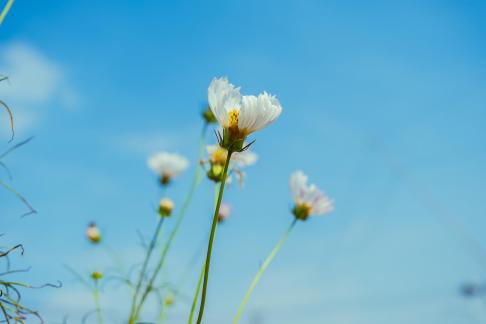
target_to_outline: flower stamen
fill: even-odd
[[[232,109],[232,110],[228,112],[229,128],[237,128],[238,126],[239,114],[239,110],[235,109]]]

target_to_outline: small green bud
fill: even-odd
[[[174,303],[174,297],[171,295],[164,297],[164,305],[167,306],[172,306]]]
[[[222,176],[224,171],[224,167],[218,164],[211,164],[211,166],[208,172],[207,173],[208,178],[214,181],[215,182],[219,182],[222,180]]]
[[[202,115],[203,119],[209,124],[218,122],[215,116],[209,106],[202,112]]]
[[[103,278],[103,274],[102,273],[98,271],[93,271],[91,275],[92,279],[96,281],[101,279]]]

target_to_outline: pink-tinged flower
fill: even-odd
[[[231,213],[232,209],[230,205],[226,203],[222,203],[220,207],[219,213],[218,216],[218,223],[221,223],[227,220],[229,217]]]

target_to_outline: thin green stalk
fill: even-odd
[[[130,320],[134,316],[136,307],[136,303],[145,275],[150,259],[157,242],[165,217],[160,217],[158,222],[153,236],[146,252],[145,258],[143,263],[137,283],[135,287],[134,294],[133,292]]]
[[[201,287],[202,284],[205,271],[205,263],[204,263],[201,269],[201,270],[198,282],[197,287],[191,308],[189,317],[188,322],[188,324],[192,324],[195,311]]]
[[[210,236],[209,240],[208,247],[205,264],[204,278],[203,287],[200,306],[198,315],[197,324],[201,324],[204,311],[209,275],[210,265],[212,250],[213,243],[217,225],[219,212],[223,196],[229,165],[233,151],[229,150],[227,156],[225,164],[219,192],[215,210],[213,217]]]
[[[95,287],[93,291],[93,295],[96,309],[96,315],[98,324],[103,324],[103,320],[102,316],[100,299],[99,292],[98,282],[96,280],[95,282]]]
[[[14,2],[14,0],[8,0],[7,4],[5,6],[2,11],[0,15],[0,26],[3,23],[4,19],[9,11],[11,7]]]
[[[292,222],[288,229],[286,230],[281,238],[271,252],[262,265],[253,279],[248,290],[247,291],[241,304],[238,309],[237,313],[233,321],[233,324],[237,324],[242,314],[244,309],[250,298],[255,288],[262,276],[264,272],[273,259],[280,250],[297,222],[297,217]]]
[[[176,224],[171,232],[162,252],[158,263],[143,293],[139,303],[135,308],[130,319],[130,324],[134,323],[138,316],[148,296],[152,290],[155,281],[164,263],[166,257],[183,221],[186,212],[196,188],[199,184],[202,176],[201,174],[202,166],[197,165],[192,184],[186,196],[177,216]],[[205,135],[207,128],[207,124],[204,124],[201,134],[199,146],[198,163],[204,153]]]
[[[190,316],[189,314],[188,324],[192,324],[195,310],[197,303],[203,279],[205,268],[205,263],[204,263],[201,269],[200,275],[198,281],[196,290],[192,305],[191,304]],[[215,185],[215,193],[214,197],[215,201],[215,209],[216,207],[218,195],[218,187],[216,183]]]

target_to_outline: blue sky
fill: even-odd
[[[59,322],[66,313],[74,323],[92,307],[90,298],[63,268],[66,263],[87,272],[107,264],[105,252],[91,249],[82,236],[87,223],[95,219],[105,232],[106,241],[132,263],[141,259],[136,230],[149,234],[157,218],[151,210],[161,194],[145,160],[150,153],[164,149],[184,154],[192,160],[192,167],[167,193],[180,203],[192,177],[201,123],[199,113],[211,78],[226,75],[246,93],[268,91],[278,96],[285,110],[277,123],[253,136],[260,161],[248,171],[248,180],[243,191],[233,186],[225,197],[235,207],[231,220],[218,232],[207,311],[207,323],[228,323],[257,267],[291,220],[288,176],[294,169],[302,169],[335,200],[336,209],[331,215],[299,224],[256,290],[242,323],[481,323],[486,317],[482,300],[464,300],[457,291],[463,281],[483,281],[486,257],[476,244],[486,247],[482,229],[486,226],[483,183],[486,175],[485,125],[486,119],[486,5],[480,1],[374,1],[365,3],[348,1],[228,1],[134,2],[106,1],[98,3],[75,1],[49,2],[17,1],[1,29],[0,70],[10,76],[10,84],[1,85],[0,96],[12,106],[17,118],[17,142],[34,134],[35,139],[6,160],[14,175],[13,183],[39,211],[38,215],[19,219],[25,208],[8,193],[0,190],[3,244],[24,242],[27,254],[16,262],[34,267],[26,278],[35,283],[62,280],[65,288],[57,290],[44,289],[25,294],[25,300],[41,310],[48,323]],[[212,198],[212,185],[205,181],[198,189],[163,276],[174,281],[208,233]],[[104,293],[103,300],[114,324],[128,298],[118,291]],[[168,316],[176,324],[186,319],[187,301],[180,301]],[[189,296],[193,291],[193,280],[183,288]],[[6,132],[1,136],[6,149]]]

